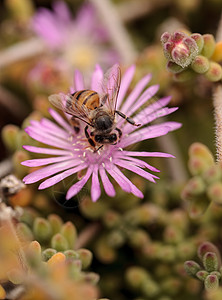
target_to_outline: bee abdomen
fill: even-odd
[[[78,91],[72,94],[73,98],[73,103],[76,109],[79,106],[85,105],[88,109],[92,109],[92,110],[98,107],[99,107],[99,96],[97,92],[90,90],[80,90],[82,91]]]

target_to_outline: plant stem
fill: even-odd
[[[27,59],[34,56],[39,55],[45,50],[45,46],[41,40],[37,38],[33,38],[26,41],[23,41],[12,46],[0,52],[0,68],[3,68],[9,65],[25,59]]]
[[[220,83],[214,90],[213,97],[214,113],[216,129],[215,132],[216,137],[216,141],[217,161],[220,162],[222,161],[222,86]]]
[[[83,247],[89,243],[95,236],[100,230],[101,227],[99,223],[94,223],[92,224],[91,224],[82,231],[79,235],[75,245],[75,249],[78,249]]]
[[[133,62],[137,56],[137,52],[132,43],[127,31],[123,25],[119,15],[116,7],[112,4],[110,0],[89,0],[94,5],[110,36],[111,41],[112,41],[114,46],[120,54],[121,60],[124,64],[129,64]]]

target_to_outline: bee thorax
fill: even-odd
[[[107,114],[101,114],[97,116],[96,115],[95,122],[95,128],[99,131],[106,131],[110,129],[111,130],[113,126],[113,121],[111,117]]]

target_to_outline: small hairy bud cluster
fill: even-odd
[[[188,275],[189,275],[201,281],[203,281],[205,289],[208,291],[210,291],[214,290],[218,288],[222,273],[221,262],[221,257],[219,252],[216,246],[209,242],[204,242],[199,246],[198,251],[198,256],[199,258],[202,262],[203,267],[201,267],[197,262],[190,260],[192,261],[187,261],[184,263],[184,267]]]
[[[210,81],[215,82],[221,80],[222,76],[222,68],[219,63],[222,59],[222,42],[216,44],[214,37],[210,34],[205,34],[203,35],[196,33],[189,35],[183,32],[177,31],[172,34],[166,32],[161,36],[161,40],[163,47],[164,54],[168,61],[167,65],[167,69],[174,74],[174,78],[179,81],[185,81],[191,79],[195,74],[203,74]]]
[[[206,209],[207,209],[211,202],[221,205],[222,203],[222,165],[215,162],[212,154],[208,148],[204,145],[200,143],[195,143],[190,146],[189,152],[189,159],[188,166],[191,173],[193,177],[188,181],[184,188],[182,192],[182,197],[186,202],[187,200],[189,212],[191,217],[195,218],[203,214]]]

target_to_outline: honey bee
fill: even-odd
[[[105,73],[101,86],[102,92],[100,96],[96,91],[86,89],[78,91],[66,96],[64,100],[60,94],[54,94],[49,97],[49,101],[56,107],[71,115],[71,119],[70,121],[76,133],[79,133],[80,129],[80,125],[79,120],[80,120],[86,123],[84,131],[88,142],[95,152],[102,148],[104,144],[116,144],[122,136],[122,131],[116,125],[116,114],[123,118],[128,122],[134,126],[140,126],[140,124],[136,124],[134,120],[128,117],[120,111],[116,110],[117,99],[120,87],[121,77],[120,67],[116,64]]]

